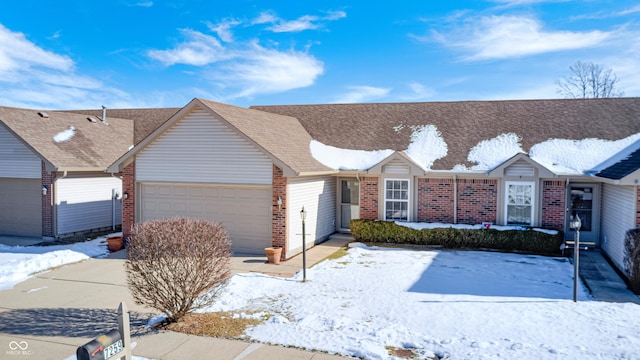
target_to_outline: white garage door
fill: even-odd
[[[264,254],[264,248],[271,246],[271,187],[236,187],[212,186],[141,184],[140,214],[142,221],[179,216],[204,219],[216,222],[222,223],[228,232],[232,243],[232,250],[236,253],[245,253]]]
[[[42,206],[41,179],[6,179],[0,179],[0,235],[22,236],[29,237],[42,237],[42,215],[41,210]]]

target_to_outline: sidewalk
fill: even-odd
[[[579,270],[580,277],[594,298],[599,301],[624,303],[625,302],[640,304],[640,297],[634,294],[628,288],[626,284],[607,261],[598,249],[584,251],[580,251]]]
[[[159,331],[145,328],[148,319],[153,315],[153,311],[135,304],[127,288],[124,267],[124,251],[112,254],[107,259],[94,259],[62,267],[39,275],[16,285],[13,289],[0,291],[0,359],[75,359],[76,348],[117,326],[116,308],[122,300],[130,309],[133,349],[133,355],[153,359],[177,360],[182,359],[245,359],[249,360],[272,359],[328,360],[342,357],[290,348],[242,341],[194,336],[168,331]],[[231,263],[232,273],[245,272],[260,272],[288,277],[292,276],[302,268],[302,256],[298,255],[279,265],[265,264],[266,256],[233,256]],[[307,267],[316,264],[352,240],[349,236],[338,235],[333,238],[308,250],[307,255]]]

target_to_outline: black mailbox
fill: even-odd
[[[76,354],[77,360],[105,360],[110,358],[119,353],[123,350],[123,343],[121,335],[119,331],[114,329],[98,337],[82,346],[78,347]]]

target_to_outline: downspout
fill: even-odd
[[[566,234],[567,218],[569,209],[569,205],[567,202],[569,198],[568,193],[570,190],[569,185],[570,187],[570,179],[568,178],[566,179],[565,198],[565,208],[563,226],[563,232],[565,232],[565,237],[566,239]]]
[[[112,204],[112,231],[115,231],[116,225],[116,202],[118,199],[118,193],[116,189],[112,187],[112,198],[111,196]],[[118,178],[118,179],[122,180],[122,178],[117,176],[113,173],[110,173],[112,177]]]
[[[453,175],[453,179],[454,185],[453,183],[454,189],[453,187],[454,195],[453,208],[454,220],[454,224],[457,224],[457,175],[455,174]]]
[[[56,239],[59,234],[58,233],[58,208],[56,205],[57,199],[59,194],[58,193],[57,186],[54,185],[54,191],[52,201],[53,199],[53,208],[54,206],[53,217],[54,237],[56,237]],[[55,183],[67,177],[67,170],[64,170],[63,173],[62,177],[57,177],[56,175],[55,182]]]

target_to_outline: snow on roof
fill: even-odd
[[[446,156],[448,152],[448,147],[441,134],[434,125],[425,125],[423,126],[417,126],[412,128],[411,142],[406,151],[407,155],[424,169],[430,169],[434,162],[435,161]]]
[[[550,139],[532,146],[528,155],[532,159],[556,174],[570,174],[581,175],[587,172],[592,172],[595,167],[616,155],[636,141],[640,141],[640,132],[623,139],[614,141],[590,138],[581,140],[557,139]],[[467,160],[477,164],[470,167],[460,164],[453,167],[453,171],[463,172],[486,171],[493,169],[519,153],[525,153],[521,144],[521,137],[515,133],[505,133],[490,139],[483,140],[470,149]],[[310,145],[311,153],[314,158],[323,164],[334,169],[345,170],[367,170],[391,155],[395,151],[389,149],[372,151],[344,149],[326,145],[312,139]],[[411,142],[405,152],[413,160],[425,170],[429,170],[435,161],[446,156],[449,148],[435,125],[412,126]]]
[[[640,133],[616,141],[612,141],[592,138],[580,140],[554,139],[550,139],[544,142],[532,146],[529,154],[532,159],[555,173],[582,174],[590,170],[614,156],[634,142],[640,139]]]
[[[70,126],[69,128],[61,132],[60,132],[53,136],[53,140],[57,143],[59,143],[67,141],[74,137],[75,133],[75,129],[76,130],[74,126]]]
[[[324,165],[333,169],[344,170],[364,170],[372,167],[390,155],[395,151],[389,149],[372,151],[344,149],[326,145],[313,139],[310,143],[310,150],[313,157]]]
[[[313,139],[310,144],[310,149],[313,157],[324,165],[334,169],[345,170],[365,170],[371,168],[395,152],[391,149],[370,151],[361,150],[343,149],[323,144]],[[406,152],[409,157],[424,169],[428,169],[432,166],[433,162],[447,155],[448,148],[441,134],[434,125],[425,125],[412,127],[411,143],[409,145]]]

